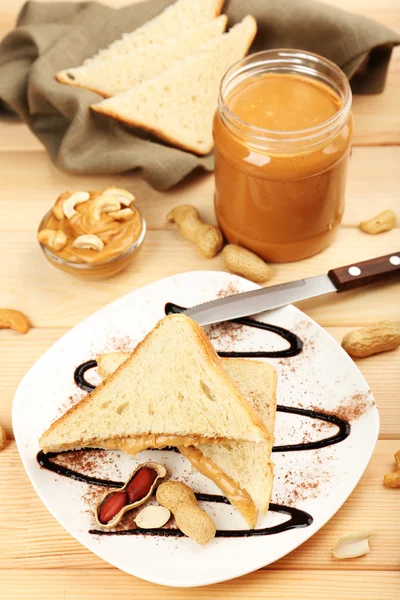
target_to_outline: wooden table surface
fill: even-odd
[[[71,537],[50,514],[36,495],[21,464],[13,437],[11,421],[11,403],[18,383],[37,358],[66,331],[96,310],[124,294],[165,276],[192,270],[223,269],[221,258],[205,260],[166,223],[166,212],[174,205],[185,202],[195,204],[206,218],[213,220],[213,178],[210,174],[193,178],[168,193],[157,193],[136,175],[128,174],[115,177],[74,176],[57,170],[51,163],[40,144],[23,124],[0,123],[0,306],[22,310],[32,320],[33,328],[25,337],[6,330],[0,332],[0,423],[7,427],[9,442],[0,455],[0,597],[5,599],[70,600],[140,598],[241,598],[285,600],[393,600],[400,597],[400,543],[399,512],[400,490],[387,489],[382,484],[383,474],[393,469],[393,454],[400,446],[400,349],[356,361],[374,393],[381,416],[380,438],[370,464],[355,491],[331,521],[304,545],[271,566],[239,579],[205,588],[187,589],[162,588],[122,573],[92,554]],[[326,272],[328,268],[400,250],[399,228],[377,236],[367,236],[356,227],[359,222],[387,208],[400,211],[400,53],[398,49],[394,54],[385,91],[380,95],[353,98],[356,131],[347,192],[347,206],[340,234],[334,245],[319,255],[298,263],[278,265],[272,284]],[[133,190],[148,224],[147,238],[139,260],[116,278],[103,282],[82,282],[53,268],[43,257],[36,241],[36,231],[40,218],[64,189],[90,189],[116,185]],[[346,331],[383,319],[400,319],[399,287],[393,283],[384,286],[336,297],[302,303],[298,306],[330,332],[339,342]],[[335,5],[368,16],[400,32],[400,0],[333,0]],[[350,561],[337,561],[331,556],[334,543],[341,534],[362,529],[374,529],[370,554]],[[23,0],[0,0],[0,38],[11,29]],[[110,5],[122,6],[127,0],[107,0]]]

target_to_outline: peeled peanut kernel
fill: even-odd
[[[202,222],[198,211],[193,205],[180,205],[171,210],[167,216],[168,222],[176,223],[180,234],[187,240],[193,242],[204,256],[211,259],[219,253],[223,246],[223,235],[218,226],[206,224]]]
[[[112,188],[108,188],[102,193],[105,195],[110,195],[116,198],[122,205],[127,207],[131,205],[135,201],[135,197],[131,193],[126,190],[118,188]]]
[[[116,220],[121,221],[127,221],[132,217],[133,213],[132,209],[128,208],[127,208],[117,211],[109,212],[108,214]]]
[[[373,532],[369,530],[366,531],[356,532],[344,535],[337,541],[333,549],[333,554],[335,558],[340,559],[356,558],[369,552],[370,550],[368,541]]]
[[[38,234],[38,239],[40,243],[42,243],[51,249],[57,251],[62,250],[66,246],[67,242],[67,238],[66,234],[62,231],[47,229],[42,229]]]
[[[347,353],[354,357],[367,357],[374,354],[395,349],[400,345],[400,322],[381,321],[373,324],[364,328],[349,332],[343,337],[342,346]]]
[[[128,502],[128,494],[124,491],[119,491],[109,496],[105,502],[101,506],[98,517],[99,521],[103,524],[107,524],[115,518],[116,516]]]
[[[374,235],[383,232],[388,231],[392,229],[396,226],[396,219],[397,221],[396,213],[392,210],[387,209],[369,220],[361,222],[359,225],[359,227],[363,232]]]
[[[399,469],[400,469],[400,450],[398,450],[395,454],[395,456],[394,454],[396,464]]]
[[[1,425],[0,426],[0,450],[1,450],[5,447],[7,438],[6,436],[6,432],[5,428]]]
[[[223,250],[223,256],[225,265],[228,270],[235,274],[246,278],[257,283],[263,283],[270,279],[273,273],[273,269],[254,253],[242,247],[232,244],[228,244]]]
[[[79,236],[75,239],[72,245],[74,248],[83,249],[92,249],[97,251],[101,251],[104,247],[104,243],[98,236],[91,234],[87,234]]]
[[[19,311],[11,309],[4,308],[0,310],[0,329],[11,329],[16,331],[22,334],[26,334],[30,328],[30,324],[28,318],[24,314]]]
[[[120,203],[117,199],[110,195],[105,195],[103,194],[97,198],[94,202],[93,209],[93,218],[96,220],[100,220],[102,213],[108,213],[121,210],[121,206]]]
[[[166,508],[162,506],[147,506],[138,513],[134,521],[139,528],[144,529],[152,529],[159,528],[166,524],[169,519],[171,515],[170,511]]]

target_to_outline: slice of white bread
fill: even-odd
[[[196,322],[182,314],[165,316],[135,349],[128,359],[118,369],[90,394],[75,405],[54,423],[41,437],[39,443],[44,451],[57,451],[65,449],[88,447],[110,447],[102,444],[108,440],[116,445],[127,438],[150,436],[159,434],[180,437],[184,446],[194,440],[239,439],[258,442],[268,441],[268,432],[257,412],[246,400],[224,370],[219,358],[207,337]]]
[[[188,459],[196,470],[213,481],[236,508],[245,519],[250,528],[254,528],[257,521],[257,509],[248,492],[239,486],[239,484],[226,474],[217,464],[207,457],[199,450],[193,446],[185,447],[179,446],[180,453]]]
[[[204,475],[212,479],[242,514],[251,527],[255,526],[257,513],[255,507],[263,513],[267,512],[272,491],[273,479],[273,466],[270,459],[274,437],[274,430],[276,410],[276,395],[277,379],[276,370],[271,366],[262,362],[243,359],[222,359],[223,366],[243,394],[258,412],[268,431],[270,441],[256,444],[251,442],[230,442],[215,444],[199,444],[195,447],[180,447],[181,453]],[[98,369],[102,378],[106,378],[118,368],[130,354],[122,353],[110,353],[97,356]],[[129,443],[124,449],[129,453],[131,449],[135,453],[136,448],[129,447]],[[248,501],[249,496],[253,502]],[[173,445],[172,441],[167,445]]]
[[[176,36],[188,29],[192,29],[197,26],[214,19],[220,15],[224,0],[178,0],[168,7],[158,15],[140,27],[131,32],[123,34],[122,38],[111,44],[108,48],[102,49],[93,57],[85,61],[84,64],[91,64],[92,62],[112,59],[117,56],[133,53],[143,48],[156,44],[162,44],[166,38]]]
[[[242,488],[247,491],[259,511],[264,514],[268,511],[272,491],[273,477],[273,466],[270,461],[274,437],[276,406],[277,375],[275,368],[263,362],[241,359],[224,359],[224,368],[261,417],[268,431],[269,441],[259,444],[235,441],[212,445],[205,443],[196,444],[196,448],[217,465]],[[188,453],[183,452],[186,457],[191,458]]]
[[[195,27],[190,23],[182,30],[176,29],[175,35],[166,35],[159,40],[146,43],[137,48],[130,54],[119,54],[107,60],[91,60],[79,67],[65,70],[58,73],[56,78],[61,82],[91,90],[105,97],[110,97],[125,91],[161,73],[172,65],[176,61],[184,58],[197,50],[209,40],[224,32],[227,22],[227,17],[223,15],[216,19],[199,24]]]
[[[257,28],[255,19],[251,16],[247,16],[229,31],[207,42],[200,50],[181,61],[177,61],[166,71],[121,94],[91,106],[92,109],[126,123],[143,129],[172,144],[200,155],[208,154],[213,148],[212,127],[213,116],[217,105],[218,91],[221,79],[229,67],[236,61],[245,56],[255,36]]]

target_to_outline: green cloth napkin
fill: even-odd
[[[45,3],[27,2],[19,15],[16,28],[0,44],[0,118],[20,117],[45,146],[53,162],[60,168],[76,173],[118,173],[137,168],[146,180],[157,189],[168,189],[196,168],[212,171],[213,155],[199,157],[163,144],[145,133],[127,128],[111,119],[90,110],[89,105],[102,100],[96,93],[59,83],[54,76],[57,71],[78,65],[127,31],[131,31],[161,12],[173,0],[151,0],[114,10],[96,2],[65,3],[51,2]],[[400,44],[400,37],[389,29],[369,19],[342,11],[332,6],[305,0],[226,0],[224,7],[230,26],[250,13],[256,18],[259,31],[250,52],[279,47],[301,48],[321,54],[337,63],[350,78],[354,93],[376,93],[382,91],[393,46]]]

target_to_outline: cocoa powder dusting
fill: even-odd
[[[338,406],[331,411],[329,411],[322,409],[318,406],[312,406],[312,409],[327,414],[332,414],[347,421],[355,421],[365,414],[375,403],[370,392],[365,393],[359,392],[348,397],[344,398]]]
[[[226,344],[231,344],[243,340],[245,332],[242,325],[230,322],[226,322],[224,323],[211,325],[207,333],[210,341],[214,341],[223,342]]]
[[[111,479],[117,479],[121,477],[121,472],[117,462],[121,458],[121,453],[114,453],[104,450],[80,450],[67,452],[60,454],[52,461],[59,465],[73,470],[87,476],[109,478],[104,473],[104,469],[112,467],[112,475]]]
[[[82,392],[77,392],[76,394],[72,395],[69,396],[59,407],[57,411],[56,418],[57,418],[65,413],[82,399],[86,394]]]
[[[300,354],[296,356],[282,359],[278,361],[282,375],[286,375],[288,373],[295,373],[298,365],[306,362],[310,362],[315,354],[316,350],[316,334],[312,334],[313,328],[313,324],[308,321],[304,320],[299,322],[291,328],[291,331],[297,335],[303,341],[303,348]]]
[[[94,485],[88,484],[82,496],[82,499],[86,507],[85,512],[92,514],[97,504],[105,493],[110,489],[105,487]],[[96,524],[95,523],[94,518],[92,525]]]
[[[234,283],[230,282],[227,285],[216,292],[215,299],[218,299],[227,297],[241,292],[239,291],[241,291]]]
[[[101,349],[97,348],[95,355],[111,352],[132,352],[137,344],[130,336],[124,336],[119,338],[109,335],[106,341]]]
[[[275,486],[273,491],[272,502],[279,504],[283,504],[291,506],[295,506],[298,502],[309,499],[315,499],[322,493],[324,488],[332,480],[332,475],[329,471],[324,469],[321,460],[317,470],[313,464],[305,468],[296,469],[293,465],[282,477],[278,475],[276,477],[277,480],[282,479],[283,486]]]

